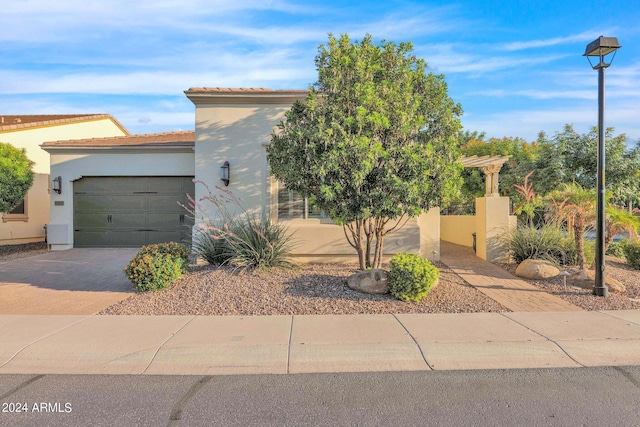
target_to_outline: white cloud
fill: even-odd
[[[601,30],[595,30],[591,29],[580,33],[562,37],[558,37],[546,39],[533,40],[522,42],[512,42],[501,45],[500,48],[507,51],[517,51],[537,48],[554,46],[564,44],[578,42],[585,42],[585,48],[587,43],[593,40],[593,34],[609,33],[609,29],[605,31]]]

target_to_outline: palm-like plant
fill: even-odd
[[[640,226],[640,222],[634,214],[624,209],[612,205],[606,206],[605,225],[605,235],[604,237],[605,253],[616,235],[625,231],[631,237],[636,237],[636,234]]]
[[[595,218],[596,210],[596,192],[592,189],[586,189],[577,184],[573,183],[571,184],[564,184],[562,188],[553,192],[550,195],[551,203],[551,216],[558,219],[571,223],[575,241],[578,260],[578,264],[581,270],[585,270],[586,259],[584,251],[584,237],[588,226],[592,223]]]

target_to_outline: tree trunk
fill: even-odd
[[[586,229],[586,225],[584,224],[584,220],[580,218],[576,218],[574,222],[574,239],[575,239],[577,255],[578,259],[578,263],[580,270],[585,270],[585,266],[586,262],[584,250],[584,234]]]
[[[372,267],[378,269],[381,267],[382,261],[382,253],[384,237],[382,234],[382,230],[379,230],[376,237],[376,245],[375,250],[374,267]]]

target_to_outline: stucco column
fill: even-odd
[[[420,256],[428,259],[432,261],[440,261],[440,208],[432,208],[418,216],[417,221],[420,232]]]
[[[485,175],[485,196],[498,197],[499,195],[499,172],[501,168],[501,164],[492,164],[482,168]]]
[[[507,248],[501,243],[499,236],[507,231],[510,225],[509,210],[509,198],[491,195],[476,199],[476,255],[479,257],[488,261],[495,262],[502,260],[506,253]]]

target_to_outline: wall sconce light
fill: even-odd
[[[57,177],[53,179],[53,190],[59,194],[61,194],[62,187],[62,183],[61,176],[57,176]]]
[[[230,165],[228,161],[225,161],[220,170],[220,179],[224,182],[225,186],[228,186],[230,181]]]

